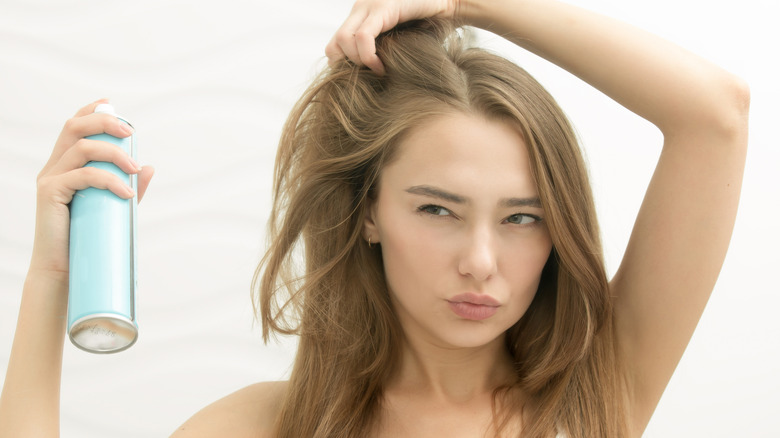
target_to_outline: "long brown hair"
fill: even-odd
[[[485,50],[464,47],[453,25],[433,19],[401,26],[378,37],[376,49],[388,72],[382,77],[344,61],[325,70],[295,106],[283,130],[275,166],[274,203],[269,225],[269,248],[256,273],[257,299],[265,341],[274,333],[300,335],[298,351],[277,425],[279,437],[365,437],[376,427],[385,382],[398,363],[402,332],[391,305],[383,272],[381,250],[368,247],[362,239],[363,220],[384,165],[391,161],[397,145],[410,130],[437,115],[459,111],[510,122],[524,137],[553,245],[537,294],[525,315],[507,332],[506,343],[517,370],[516,384],[496,389],[494,429],[499,435],[511,419],[523,414],[523,437],[547,437],[561,431],[571,438],[625,436],[625,392],[614,344],[611,299],[603,263],[598,226],[586,171],[574,131],[553,98],[523,69]],[[513,388],[527,397],[519,401]]]

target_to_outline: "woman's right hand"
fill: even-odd
[[[99,100],[84,107],[66,122],[49,159],[37,177],[37,204],[35,238],[30,271],[67,281],[68,269],[69,214],[68,206],[76,191],[90,187],[109,190],[121,198],[129,199],[135,196],[135,192],[117,176],[105,170],[83,166],[90,161],[112,162],[124,172],[138,175],[138,200],[142,197],[153,174],[153,168],[147,166],[142,169],[126,152],[110,143],[84,138],[92,135],[104,133],[123,139],[131,134],[133,129],[110,114],[94,113],[95,108],[108,100]]]

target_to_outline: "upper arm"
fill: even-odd
[[[639,213],[622,262],[610,285],[615,301],[616,336],[622,361],[627,371],[632,422],[636,431],[644,429],[692,335],[716,281],[728,247],[735,219],[741,186],[747,139],[747,88],[735,79],[732,86],[726,90],[735,94],[724,98],[723,104],[735,111],[723,110],[721,119],[713,119],[708,124],[686,127],[665,134],[665,144]]]
[[[213,437],[260,438],[272,436],[276,418],[280,408],[286,389],[286,382],[263,382],[246,387],[219,400],[204,408],[188,420],[176,431],[170,436],[174,438],[209,438]]]

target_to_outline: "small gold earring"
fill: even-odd
[[[368,240],[368,247],[371,248],[372,246],[371,242],[371,238],[369,235]]]

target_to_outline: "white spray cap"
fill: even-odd
[[[105,113],[110,114],[116,116],[115,110],[113,106],[111,104],[103,103],[104,104],[100,104],[95,108],[94,113]]]
[[[94,113],[103,113],[111,115],[126,123],[131,126],[133,125],[124,117],[119,115],[115,112],[114,108],[111,104],[103,103],[105,104],[100,104],[95,108]]]

